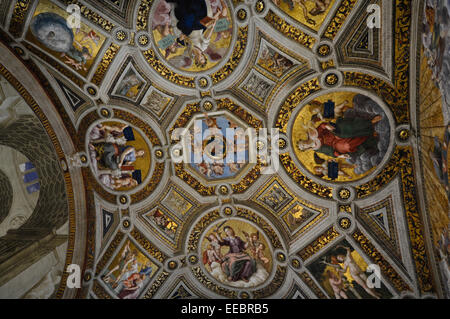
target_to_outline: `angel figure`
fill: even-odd
[[[269,260],[264,254],[265,245],[259,240],[259,231],[256,232],[249,235],[247,232],[243,231],[242,232],[247,240],[248,244],[248,247],[252,256],[255,260],[260,260],[265,265],[269,264]]]
[[[340,255],[335,256],[335,260],[333,260],[333,263],[328,263],[325,261],[321,262],[332,267],[333,267],[343,274],[349,269],[350,274],[355,282],[359,284],[367,293],[377,299],[380,299],[380,295],[372,288],[369,288],[367,284],[367,276],[354,260],[351,254],[351,250],[349,247],[341,246],[337,246],[337,248],[342,248],[346,250],[346,255],[338,254]],[[339,263],[343,264],[342,269]]]
[[[341,273],[338,272],[337,274],[329,269],[326,272],[326,276],[330,285],[333,290],[336,299],[348,299],[348,297],[345,291],[345,287],[343,278],[342,277]]]

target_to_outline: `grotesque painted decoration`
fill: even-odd
[[[157,271],[159,267],[156,265],[146,256],[128,239],[118,253],[114,258],[109,266],[101,277],[104,283],[120,299],[136,299],[142,293],[143,289]]]
[[[293,143],[297,157],[302,164],[313,174],[323,179],[340,182],[357,180],[367,175],[382,162],[390,143],[390,131],[389,120],[381,107],[373,100],[363,95],[349,92],[340,92],[325,95],[310,102],[299,113],[295,121],[292,132]]]
[[[333,0],[272,0],[273,3],[290,16],[300,22],[304,24],[310,28],[317,31],[325,19],[331,7],[335,1]]]
[[[203,265],[214,278],[224,284],[234,287],[255,287],[264,283],[269,276],[272,266],[272,253],[268,244],[264,237],[263,233],[250,224],[239,220],[233,219],[220,222],[213,226],[206,234],[203,240],[201,248]]]
[[[67,22],[67,18],[69,17],[69,13],[48,1],[44,0],[39,3],[34,13],[26,39],[33,43],[47,52],[55,58],[61,61],[83,76],[87,75],[95,59],[105,40],[104,36],[89,27],[85,24],[81,23],[79,28],[71,28]]]
[[[142,183],[148,174],[150,167],[150,153],[148,145],[139,132],[132,127],[124,123],[112,121],[99,123],[93,126],[89,132],[88,137],[88,149],[92,171],[99,180],[106,188],[116,191],[125,191],[133,189]]]
[[[152,28],[155,43],[164,59],[166,59],[171,66],[186,71],[195,72],[199,72],[207,70],[213,67],[224,58],[230,46],[233,32],[232,23],[232,13],[225,0],[197,0],[193,1],[171,0],[160,0],[156,2],[152,17]]]
[[[331,298],[340,299],[368,299],[373,298],[377,299],[384,298],[389,298],[392,296],[381,281],[378,284],[373,280],[374,276],[372,275],[371,280],[367,280],[374,271],[367,271],[368,265],[359,253],[350,246],[346,240],[343,241],[309,266],[311,272],[326,291]]]

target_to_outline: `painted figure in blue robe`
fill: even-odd
[[[33,18],[30,27],[32,33],[40,43],[49,49],[58,52],[60,52],[62,57],[66,57],[66,63],[73,66],[77,70],[82,69],[87,70],[84,66],[88,60],[92,59],[92,56],[88,47],[82,45],[75,41],[75,36],[71,28],[69,28],[65,19],[57,14],[50,12],[45,12],[39,14]],[[84,36],[91,38],[95,43],[100,38],[93,32],[88,33]]]

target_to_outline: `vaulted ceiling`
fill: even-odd
[[[449,225],[447,153],[449,142],[448,83],[450,34],[439,31],[449,27],[450,2],[402,0],[206,0],[186,1],[142,0],[0,0],[0,159],[0,271],[0,296],[18,298],[299,298],[307,299],[376,298],[444,298],[449,296]],[[69,265],[79,265],[81,273],[81,287],[72,287]],[[380,279],[380,285],[370,288],[366,277]]]

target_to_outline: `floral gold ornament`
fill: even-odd
[[[241,292],[240,296],[242,300],[243,299],[249,299],[250,297],[250,295],[246,292]]]
[[[146,46],[149,42],[149,38],[146,34],[142,34],[140,35],[139,35],[138,39],[138,43],[142,46]]]
[[[286,255],[284,253],[280,252],[278,252],[277,255],[277,259],[279,262],[283,262],[286,261]]]
[[[224,195],[228,194],[229,190],[228,191],[228,187],[227,187],[223,185],[224,186],[220,186],[219,191],[220,189],[220,193]]]
[[[351,220],[349,218],[345,217],[339,220],[339,225],[342,229],[346,230],[350,228],[351,226]]]
[[[344,213],[350,213],[352,212],[351,205],[340,205],[339,208],[339,212]]]
[[[326,85],[333,86],[337,84],[339,79],[337,75],[334,73],[330,73],[332,74],[328,74],[325,78]]]
[[[93,87],[89,87],[88,86],[87,91],[91,96],[95,96],[97,94],[97,90]]]
[[[160,150],[156,150],[155,152],[155,156],[158,158],[162,158],[163,156],[163,152]]]
[[[301,265],[299,260],[297,259],[292,259],[291,264],[293,268],[298,269],[299,269]]]
[[[90,272],[86,272],[83,278],[85,282],[86,281],[87,282],[91,280],[92,278],[92,276]]]
[[[281,138],[278,141],[278,146],[280,149],[284,149],[287,145],[287,143],[285,139]]]
[[[127,220],[124,220],[122,224],[125,229],[128,229],[130,226],[130,221],[126,219]]]
[[[103,117],[109,117],[110,115],[110,111],[108,109],[104,108],[102,108],[100,112]]]
[[[170,261],[168,264],[168,266],[170,270],[174,270],[178,265],[176,261]]]
[[[192,264],[196,264],[198,260],[198,257],[194,255],[191,255],[189,258],[189,262]]]
[[[317,50],[318,54],[322,57],[326,57],[326,56],[330,55],[331,51],[331,47],[327,44],[323,44],[319,46]]]
[[[264,19],[270,24],[277,30],[286,36],[306,47],[311,50],[313,46],[317,40],[315,38],[305,33],[293,25],[292,25],[287,22],[281,17],[277,15],[270,9]]]
[[[264,1],[260,0],[258,0],[255,5],[255,8],[256,12],[260,13],[265,10],[265,5]]]
[[[264,149],[265,145],[265,143],[263,141],[259,140],[258,140],[256,144],[257,149],[260,150]]]
[[[85,155],[81,155],[80,158],[80,159],[83,164],[87,163],[88,160],[86,156]]]
[[[233,211],[231,207],[226,207],[224,210],[224,214],[228,216],[232,215]]]
[[[347,188],[343,188],[339,190],[338,195],[340,199],[346,200],[350,198],[351,194],[350,190],[346,189]]]
[[[126,204],[128,201],[127,197],[125,195],[121,195],[119,198],[119,202],[122,204]]]
[[[403,142],[408,140],[410,136],[410,131],[407,129],[403,129],[399,131],[398,136],[401,141],[403,141]]]
[[[17,47],[14,47],[15,52],[20,55],[23,55],[24,54],[24,50],[20,47],[16,46]]]
[[[205,103],[204,101],[203,108],[207,111],[211,111],[213,109],[213,105],[211,101],[206,101]]]
[[[204,88],[208,86],[208,80],[205,78],[203,77],[199,79],[199,86],[202,88]]]
[[[125,41],[127,38],[127,34],[126,32],[122,30],[118,30],[115,35],[116,39],[119,41]]]
[[[242,8],[238,10],[237,15],[237,16],[240,21],[244,21],[246,19],[247,15],[247,11],[244,9]]]

